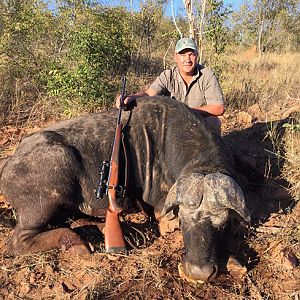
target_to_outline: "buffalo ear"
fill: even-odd
[[[169,213],[175,208],[180,205],[177,203],[177,199],[176,195],[177,191],[177,180],[173,185],[169,191],[165,201],[165,203],[163,207],[162,211],[160,215],[160,219],[161,218],[165,216]]]
[[[245,198],[243,193],[241,189],[235,181],[230,177],[226,175],[216,172],[218,173],[214,173],[206,175],[204,181],[204,191],[203,200],[201,205],[201,209],[205,216],[211,216],[213,223],[220,223],[221,219],[225,219],[229,212],[231,210],[235,211],[238,215],[246,221],[250,223],[250,214],[246,206]]]
[[[182,205],[187,208],[191,209],[195,208],[195,209],[199,207],[201,203],[203,195],[203,185],[204,175],[196,173],[192,173],[188,174],[184,174],[180,176],[171,188],[168,194],[162,211],[161,216],[168,214],[172,210]]]

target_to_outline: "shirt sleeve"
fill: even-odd
[[[170,80],[170,70],[166,70],[162,72],[150,86],[149,88],[157,92],[158,95],[163,95],[167,94],[169,90]]]
[[[211,104],[224,104],[224,100],[222,90],[219,83],[217,78],[212,70],[208,70],[210,71],[204,72],[206,73],[204,77],[203,83],[204,87],[203,88],[205,96],[206,102],[208,105]]]

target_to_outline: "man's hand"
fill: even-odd
[[[133,103],[137,98],[141,97],[156,96],[157,94],[157,92],[156,91],[149,88],[145,91],[142,91],[135,94],[130,95],[126,95],[124,98],[124,103],[125,109],[126,111],[126,107],[130,106],[130,103]],[[120,99],[121,95],[118,95],[115,100],[116,100],[116,107],[119,108],[120,108]]]
[[[125,95],[124,99],[124,103],[123,103],[125,107],[129,105],[128,104],[136,99],[136,97],[132,95]],[[121,95],[117,95],[117,97],[115,98],[116,104],[116,106],[119,110],[121,103]]]

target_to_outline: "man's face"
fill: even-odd
[[[175,60],[178,66],[180,73],[184,75],[191,75],[191,77],[194,73],[194,71],[197,61],[197,52],[191,49],[185,49],[176,54],[175,52]]]

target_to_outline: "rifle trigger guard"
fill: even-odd
[[[125,187],[120,185],[116,185],[118,186],[107,186],[107,190],[110,189],[116,190],[116,191],[120,197],[121,196],[124,197],[125,195]]]

